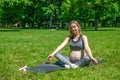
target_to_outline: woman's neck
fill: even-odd
[[[73,38],[76,38],[80,36],[80,33],[79,33],[75,35],[73,35]]]
[[[76,41],[79,39],[80,35],[80,34],[73,36],[73,40]]]

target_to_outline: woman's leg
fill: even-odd
[[[69,57],[61,55],[61,54],[58,53],[55,55],[57,59],[65,64],[64,66],[67,68],[78,68],[78,65],[72,63],[70,59],[69,58]]]
[[[57,59],[65,64],[72,64],[69,58],[69,57],[62,55],[59,53],[58,53],[55,55]]]
[[[78,61],[74,63],[75,65],[80,66],[84,66],[90,63],[91,60],[90,59],[88,56],[86,56],[84,57]]]

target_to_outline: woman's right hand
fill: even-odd
[[[51,53],[47,58],[48,61],[51,61],[53,59],[53,55]]]

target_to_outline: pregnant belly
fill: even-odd
[[[84,55],[83,56],[84,52],[85,51],[71,51],[70,54],[70,58],[72,62],[75,62],[81,59]]]

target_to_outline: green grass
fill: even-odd
[[[37,65],[42,63],[46,61],[47,56],[60,44],[69,33],[65,30],[54,31],[50,30],[37,30],[39,29],[33,30],[21,30],[23,29],[17,30],[1,29],[0,32],[0,80],[120,80],[120,29],[118,28],[103,29],[105,28],[101,29],[99,30],[101,31],[95,31],[83,30],[82,33],[88,36],[89,42],[89,44],[93,53],[94,57],[98,59],[102,59],[103,61],[103,63],[95,66],[90,67],[86,67],[75,69],[64,70],[60,71],[60,70],[53,72],[45,74],[39,74],[28,72],[24,72],[18,71],[19,68],[25,65],[28,65],[29,67]],[[61,52],[67,55],[69,53],[69,49],[67,45]],[[52,62],[54,62],[56,61],[55,57]]]

